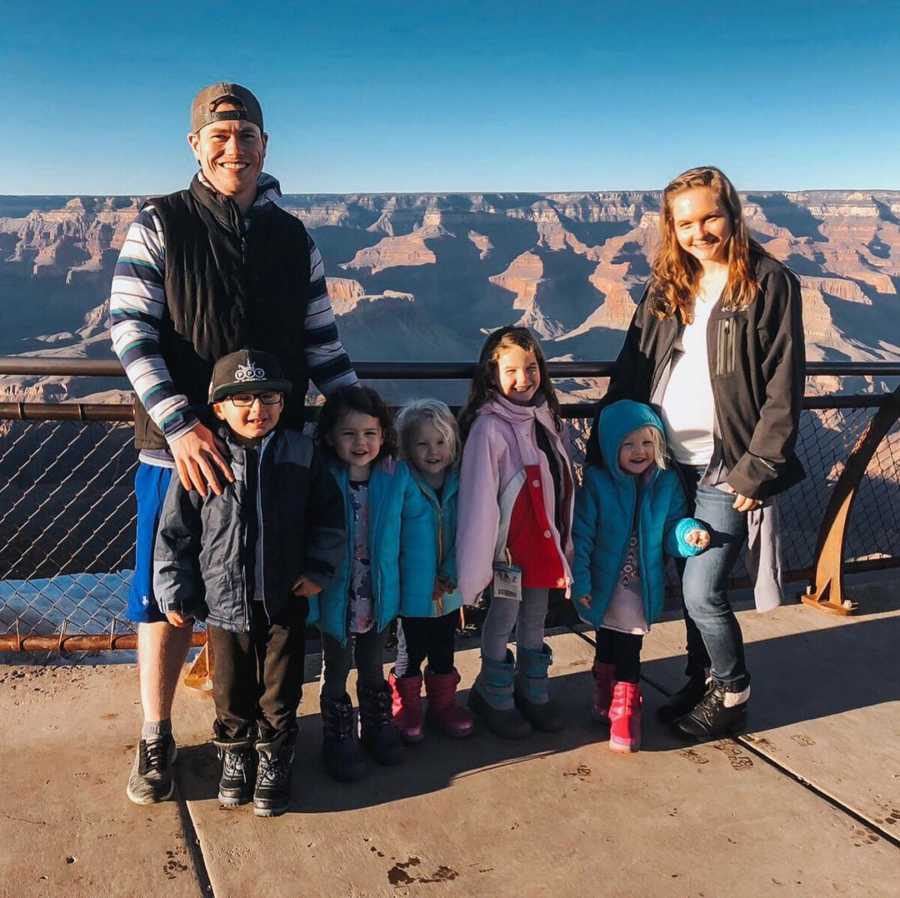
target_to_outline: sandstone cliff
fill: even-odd
[[[614,355],[642,291],[658,241],[659,193],[634,191],[554,193],[287,195],[281,205],[306,223],[326,259],[329,287],[349,351],[356,359],[470,359],[476,355],[485,329],[516,322],[531,326],[545,339],[550,357],[599,358]],[[743,196],[752,232],[770,253],[787,263],[801,277],[808,354],[811,359],[900,359],[900,192],[812,191],[791,193],[751,192]],[[106,302],[116,256],[141,197],[0,197],[0,291],[5,325],[0,334],[0,353],[108,355]],[[6,395],[64,398],[87,389],[64,378],[2,383]]]

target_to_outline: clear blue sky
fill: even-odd
[[[236,80],[255,90],[263,105],[270,145],[266,169],[279,177],[286,192],[475,191],[536,191],[614,188],[660,188],[671,175],[696,163],[718,164],[742,188],[900,188],[900,2],[878,2],[635,2],[444,2],[227,2],[48,2],[39,6],[0,0],[0,92],[5,120],[0,162],[0,194],[151,193],[183,187],[195,168],[185,140],[190,99],[198,88],[217,79]]]

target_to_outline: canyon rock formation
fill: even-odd
[[[347,348],[356,360],[469,360],[475,357],[486,330],[508,323],[524,323],[541,335],[550,358],[602,359],[614,357],[644,285],[658,240],[659,193],[603,191],[551,194],[285,195],[282,207],[305,222],[323,252],[331,295]],[[798,274],[802,283],[808,358],[812,360],[900,360],[900,192],[868,191],[750,192],[742,196],[754,237]],[[142,197],[0,197],[0,293],[5,325],[0,334],[0,353],[94,357],[110,356],[107,323],[108,293],[116,256]],[[65,399],[101,390],[104,396],[117,396],[123,382],[80,383],[64,378],[6,378],[0,386],[0,399]],[[569,393],[589,395],[592,384],[570,384]]]

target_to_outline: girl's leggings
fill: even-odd
[[[596,660],[600,663],[613,664],[615,668],[615,680],[631,683],[638,683],[640,675],[640,655],[642,647],[643,636],[638,634],[630,634],[604,628],[599,628],[596,633]]]
[[[397,677],[415,676],[419,674],[423,661],[427,658],[429,671],[443,676],[454,671],[454,642],[456,626],[459,620],[459,611],[455,610],[445,615],[437,617],[403,617],[399,619],[397,628],[398,644],[395,671]]]
[[[549,590],[545,588],[536,588],[524,587],[522,602],[501,598],[492,599],[482,629],[482,656],[490,660],[502,661],[506,659],[507,645],[515,628],[517,645],[529,649],[540,650],[543,644],[545,620],[549,601]]]
[[[321,696],[334,701],[340,701],[346,693],[346,682],[355,657],[357,669],[357,691],[361,688],[376,689],[383,687],[384,683],[383,671],[384,651],[389,633],[388,627],[380,633],[374,628],[363,634],[349,634],[346,644],[342,646],[339,640],[327,634],[322,633],[323,666]]]

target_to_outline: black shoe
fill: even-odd
[[[675,729],[684,736],[699,741],[708,741],[728,735],[744,725],[749,698],[740,704],[729,707],[725,706],[726,691],[722,685],[711,681],[706,693],[702,700],[688,713],[675,722]]]
[[[235,742],[216,741],[218,756],[223,765],[219,783],[218,796],[219,803],[224,807],[236,807],[250,802],[253,797],[255,775],[253,751],[249,741]]]
[[[341,782],[350,782],[358,780],[366,774],[366,764],[357,737],[356,714],[346,693],[341,700],[331,700],[322,695],[320,703],[323,731],[322,760],[327,773],[333,778]]]
[[[258,755],[258,763],[255,788],[253,794],[254,815],[261,817],[271,817],[281,815],[288,810],[291,798],[292,765],[294,761],[294,740],[290,736],[282,735],[269,742],[257,742],[256,747]]]
[[[372,689],[358,688],[361,726],[361,744],[379,764],[390,766],[402,763],[405,753],[401,736],[393,722],[392,711],[392,694],[389,685],[385,683],[380,687]]]
[[[136,804],[145,805],[159,802],[171,798],[174,788],[173,765],[177,755],[177,749],[172,735],[166,735],[150,740],[140,739],[126,792],[129,799]]]
[[[706,692],[707,685],[705,676],[692,676],[680,690],[669,697],[668,703],[661,706],[657,709],[657,718],[664,723],[672,723],[692,710],[703,698]]]
[[[487,727],[493,734],[503,739],[516,740],[528,737],[532,732],[532,726],[522,715],[516,707],[509,709],[498,709],[489,704],[479,691],[477,685],[470,690],[468,704],[469,708]]]

